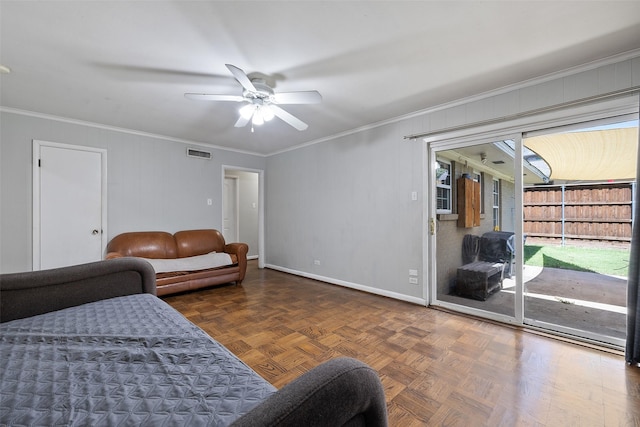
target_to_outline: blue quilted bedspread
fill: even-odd
[[[149,293],[110,299],[41,315],[0,324],[0,425],[56,426],[61,425],[175,426],[228,425],[275,392],[275,388],[218,343],[164,302]]]

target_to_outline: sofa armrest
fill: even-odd
[[[144,260],[133,258],[122,258],[46,270],[5,274],[0,275],[0,322],[4,322],[36,315],[113,297],[144,293],[156,294],[155,272],[150,264]]]
[[[309,427],[318,426],[378,426],[383,427],[388,425],[386,402],[383,388],[377,373],[364,363],[352,358],[337,358],[329,361],[304,374],[269,397],[263,402],[233,423],[232,427],[301,426]]]
[[[246,274],[247,262],[248,245],[245,243],[231,243],[225,245],[224,249],[225,253],[236,254],[238,260],[238,264],[240,272],[240,275],[238,283],[240,284],[243,280]]]

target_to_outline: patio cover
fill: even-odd
[[[620,180],[636,178],[636,165],[639,140],[637,127],[551,134],[532,137],[524,140],[524,145],[535,152],[547,162],[551,169],[551,179],[562,180]]]

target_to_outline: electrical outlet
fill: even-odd
[[[417,286],[418,282],[418,279],[414,277],[410,277],[412,278],[409,278],[409,283],[412,284],[416,284]]]
[[[416,269],[409,269],[409,276],[418,276],[418,270]]]
[[[321,265],[321,264],[320,260],[314,260],[314,265],[318,265],[317,266]]]

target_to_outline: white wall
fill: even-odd
[[[222,165],[229,164],[255,169],[264,169],[265,158],[231,151],[186,144],[170,140],[44,118],[6,112],[0,114],[0,180],[0,271],[4,273],[31,270],[32,234],[32,140],[36,139],[54,142],[103,148],[107,149],[108,191],[108,239],[125,231],[159,230],[173,232],[183,229],[208,228],[221,229]],[[186,157],[187,146],[213,151],[213,160]],[[207,198],[213,199],[213,205],[207,205]]]
[[[420,280],[428,257],[422,250],[422,221],[427,219],[422,214],[422,200],[410,202],[410,192],[423,193],[423,141],[403,141],[404,136],[528,112],[541,108],[640,85],[640,57],[622,58],[613,63],[591,65],[580,71],[569,71],[488,95],[424,112],[415,116],[324,142],[271,156],[267,161],[266,196],[266,264],[271,267],[413,301],[424,296],[422,286],[408,284],[408,269],[418,269]]]
[[[268,157],[266,183],[266,263],[270,266],[338,280],[365,287],[418,297],[422,294],[421,286],[408,283],[408,270],[421,268],[422,205],[421,200],[411,201],[412,190],[420,194],[422,177],[422,149],[421,144],[403,141],[402,136],[407,130],[400,124],[395,124]]]

